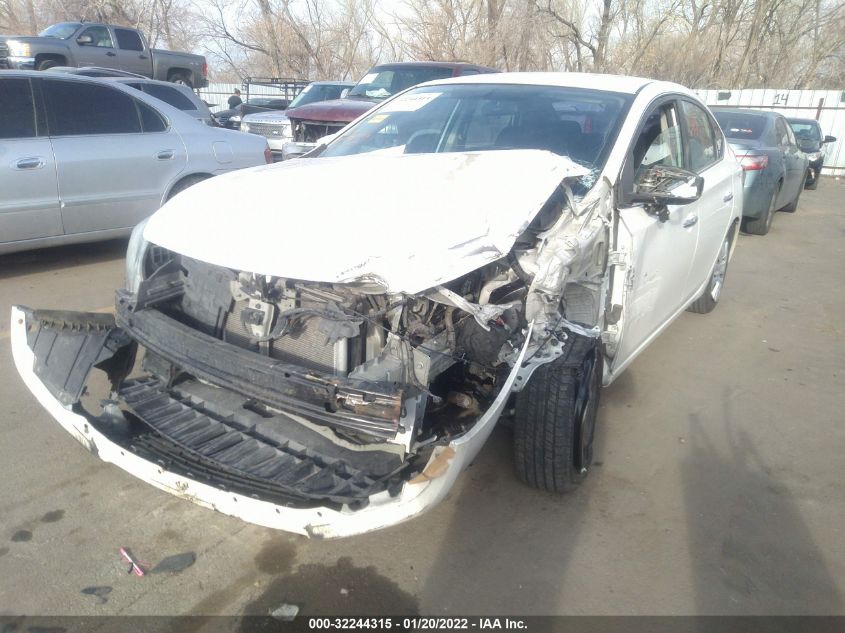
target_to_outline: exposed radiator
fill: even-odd
[[[326,335],[319,331],[320,318],[310,317],[299,321],[287,334],[271,342],[269,352],[271,357],[324,373],[346,376],[348,369],[347,339],[342,339],[333,344],[326,344]],[[232,312],[227,315],[224,334],[224,340],[240,347],[256,350],[258,346],[250,341],[250,335],[244,326],[240,317],[242,310],[247,307],[248,299],[235,302]]]

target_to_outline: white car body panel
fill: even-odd
[[[260,274],[327,282],[375,281],[391,292],[419,293],[505,256],[551,193],[565,179],[585,174],[586,170],[564,157],[537,150],[407,155],[367,155],[286,162],[241,172],[199,184],[187,196],[174,198],[149,220],[143,235],[148,241],[196,259]],[[366,185],[377,173],[379,181],[378,196],[367,196]],[[249,221],[231,210],[240,206],[250,209]],[[356,249],[348,249],[349,235],[356,235]],[[251,244],[249,249],[231,249],[236,243]],[[286,209],[297,209],[295,218],[286,213]]]

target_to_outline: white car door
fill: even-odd
[[[643,204],[619,205],[615,258],[624,260],[614,275],[615,292],[619,298],[624,289],[617,339],[614,344],[611,372],[618,373],[684,308],[692,294],[689,279],[699,239],[699,201],[681,205],[669,205],[663,217],[648,212]],[[678,101],[673,98],[666,98],[652,106],[643,118],[627,159],[633,171],[633,182],[638,182],[652,165],[686,168],[686,155]]]
[[[31,81],[28,77],[0,77],[0,101],[3,111],[0,117],[0,211],[0,250],[4,243],[62,235],[63,231],[60,213],[54,158],[50,142],[43,124],[43,118],[37,119],[35,101]]]
[[[689,277],[689,291],[696,295],[710,279],[715,261],[731,223],[734,200],[739,201],[742,195],[740,176],[741,169],[732,156],[725,157],[725,141],[720,129],[701,106],[688,99],[683,99],[681,105],[688,148],[687,157],[687,169],[703,177],[705,184],[700,199],[695,203],[699,226],[699,240]]]
[[[58,184],[65,234],[132,227],[157,209],[167,188],[185,168],[186,152],[181,138],[153,108],[115,87],[99,83],[49,78],[43,80],[52,142],[57,166]]]

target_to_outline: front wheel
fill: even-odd
[[[530,486],[552,492],[563,493],[574,489],[585,479],[592,461],[594,433],[602,381],[603,358],[598,340],[573,334],[564,344],[570,346],[569,352],[555,361],[538,367],[523,390],[517,396],[513,428],[515,466],[518,477]]]
[[[701,314],[705,314],[713,311],[718,303],[724,283],[728,267],[730,257],[730,253],[734,232],[733,227],[726,236],[721,246],[712,270],[708,285],[700,296],[688,307],[688,311]]]

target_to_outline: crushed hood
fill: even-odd
[[[402,155],[375,153],[338,158],[299,159],[235,172],[204,181],[177,195],[149,219],[143,237],[165,248],[202,261],[259,274],[330,283],[377,281],[389,292],[417,293],[451,280],[504,256],[562,180],[587,174],[587,170],[568,159],[539,149],[485,152]]]

